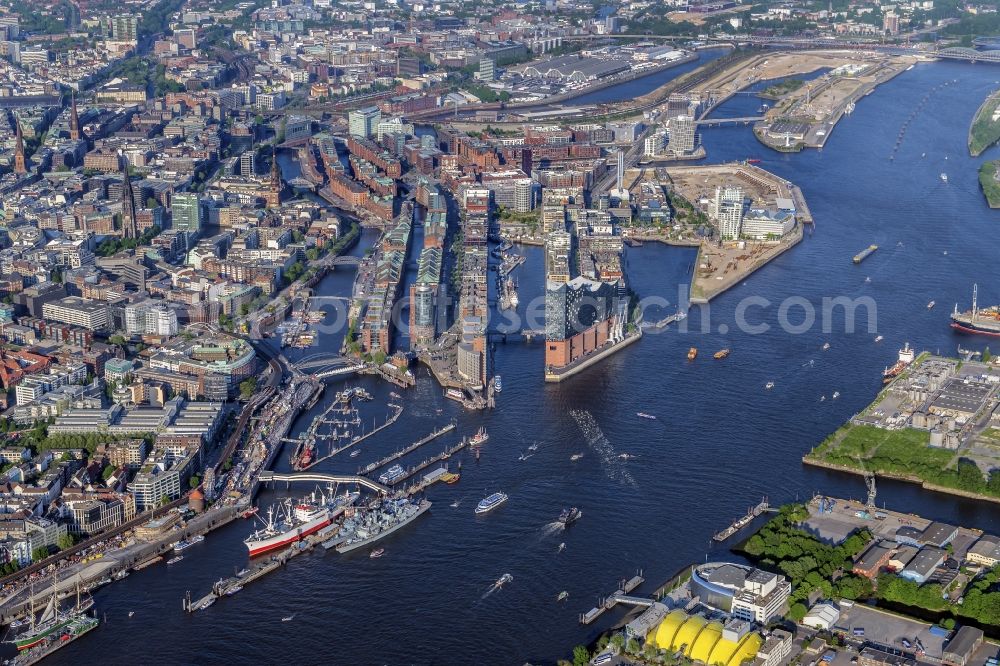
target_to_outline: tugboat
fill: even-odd
[[[687,354],[687,358],[689,361],[693,361],[697,356],[698,352],[697,348],[693,347],[691,347],[688,352]]]
[[[579,519],[582,515],[582,512],[576,507],[571,507],[562,511],[558,519],[558,520],[562,525],[567,526]]]
[[[489,438],[489,436],[484,426],[480,428],[473,437],[469,441],[470,446],[478,446],[487,442]]]

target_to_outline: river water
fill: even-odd
[[[644,339],[562,385],[542,382],[543,349],[539,344],[498,344],[495,359],[505,387],[492,413],[465,413],[420,369],[418,386],[406,392],[402,420],[362,448],[361,456],[324,462],[321,470],[350,472],[455,418],[459,428],[406,459],[413,463],[485,425],[491,436],[478,463],[466,451],[451,460],[462,464],[460,484],[430,488],[431,513],[384,541],[384,558],[310,553],[202,613],[187,616],[180,608],[185,589],[197,596],[247,561],[242,540],[253,528],[243,520],[211,534],[174,567],[154,566],[96,593],[97,607],[108,623],[50,660],[53,664],[129,661],[166,663],[509,664],[553,662],[618,618],[614,613],[587,629],[576,618],[616,587],[616,581],[643,568],[650,590],[686,564],[713,556],[709,537],[765,494],[775,504],[821,492],[844,497],[864,495],[861,478],[803,467],[799,457],[871,400],[880,387],[881,372],[907,340],[919,350],[954,352],[957,345],[982,349],[981,340],[953,335],[946,316],[955,302],[965,308],[977,281],[982,304],[999,302],[994,241],[998,214],[987,209],[976,183],[979,160],[970,159],[965,148],[967,124],[1000,73],[988,65],[937,63],[916,66],[866,98],[836,128],[824,150],[784,156],[759,146],[748,127],[713,128],[702,133],[711,163],[760,156],[764,167],[801,185],[817,223],[801,244],[688,318],[687,324]],[[920,491],[916,486],[880,480],[878,501],[889,507],[996,532],[1000,530],[997,506]],[[631,284],[641,296],[660,295],[675,307],[679,286],[690,280],[693,250],[650,245],[626,251]],[[829,334],[818,324],[797,336],[779,330],[779,304],[790,298],[801,299],[788,317],[797,324],[805,302],[819,312],[823,297],[873,298],[877,311],[856,321],[857,333],[846,333],[842,314],[834,317]],[[528,263],[516,270],[523,305],[542,292],[541,251],[527,248]],[[390,387],[367,379],[334,382],[327,396],[344,384],[362,384],[376,395],[361,414],[369,422],[384,418]],[[773,327],[766,334],[741,333],[735,319],[741,301],[750,296],[762,297],[745,318]],[[509,503],[484,518],[472,515],[476,501],[496,489],[509,493]],[[352,275],[345,270],[329,276],[318,289],[325,296],[349,295]],[[720,115],[753,116],[761,100],[741,95],[719,109]],[[565,532],[552,527],[560,509],[579,505],[585,516]],[[913,119],[893,162],[889,160],[898,131],[929,90],[934,92]],[[859,267],[850,257],[873,242],[882,248]],[[493,581],[508,571],[515,579],[500,592],[483,596]],[[321,350],[337,351],[341,336],[324,336]],[[289,494],[284,488],[261,494],[262,505]],[[734,350],[724,362],[710,358],[722,346]],[[684,359],[691,345],[703,352],[693,364]],[[517,459],[535,442],[539,450],[525,462]],[[657,415],[656,422],[635,417],[637,410]],[[561,590],[570,592],[568,603],[554,602]],[[361,253],[373,240],[369,234],[354,252]]]

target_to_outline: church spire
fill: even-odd
[[[80,128],[77,107],[75,100],[75,92],[73,92],[71,98],[71,102],[70,123],[69,127],[70,137],[73,140],[78,140],[82,138],[82,134]]]
[[[273,190],[280,190],[281,186],[281,179],[279,167],[276,158],[276,151],[272,147],[272,156],[270,178],[270,185]]]
[[[125,238],[138,238],[135,200],[132,186],[128,171],[128,160],[123,155],[122,160],[122,174],[123,178],[122,191],[122,228]]]
[[[21,174],[27,173],[26,162],[24,150],[24,146],[23,137],[20,120],[15,117],[16,131],[15,164],[14,169],[16,173]]]

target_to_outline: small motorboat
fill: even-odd
[[[766,389],[768,390],[773,389],[774,385],[774,382],[772,381],[768,381],[765,386]]]
[[[169,559],[166,563],[167,565],[171,565],[179,562],[183,560],[185,556],[179,555]]]
[[[495,589],[500,589],[505,584],[509,583],[513,581],[513,577],[510,573],[505,573],[498,579],[494,585]]]
[[[831,346],[829,342],[825,342],[822,347],[822,350],[827,351]]]
[[[370,559],[376,559],[382,557],[385,551],[384,548],[380,547],[372,551],[369,555]]]
[[[832,399],[836,399],[840,396],[839,392],[837,392],[835,391],[832,396]]]
[[[128,613],[128,617],[133,617],[135,613],[133,612],[135,611],[131,611]]]
[[[350,455],[350,457],[357,457],[362,452],[359,450],[354,450]]]
[[[931,309],[935,306],[936,302],[933,300],[931,300],[927,305],[927,310]]]
[[[826,398],[825,394],[821,396],[820,401],[822,402],[826,400]]]
[[[528,451],[530,451],[534,452],[538,450],[538,445],[537,443],[533,443],[528,447]]]
[[[560,553],[565,550],[566,546],[567,545],[563,542],[562,541],[559,545],[557,552]]]
[[[688,352],[687,354],[687,358],[689,361],[693,361],[697,356],[698,352],[697,348],[693,347],[691,347]]]
[[[571,454],[570,460],[573,461],[577,461],[583,458],[583,453],[576,453],[572,455]]]
[[[618,458],[622,460],[627,460],[634,459],[636,456],[632,454],[626,453],[622,453],[620,454],[619,454]]]
[[[566,591],[561,591],[557,597],[557,602],[561,602],[565,600],[569,597],[569,593]]]
[[[582,516],[582,512],[576,507],[571,507],[562,511],[557,521],[564,526],[568,526],[577,520]]]
[[[866,276],[865,281],[865,283],[871,283],[871,279],[870,276]]]
[[[874,341],[877,343],[881,342],[884,338],[882,335],[877,335]]]
[[[295,615],[294,614],[292,615],[283,617],[281,621],[284,622],[289,622],[294,620]]]

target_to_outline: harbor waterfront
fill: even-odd
[[[109,621],[46,660],[54,665],[106,660],[108,653],[153,654],[166,663],[259,663],[261,652],[281,641],[282,661],[310,663],[353,654],[359,663],[493,663],[554,662],[619,618],[619,610],[582,629],[577,617],[613,588],[617,577],[641,568],[650,592],[685,563],[721,557],[710,537],[764,494],[775,504],[810,497],[815,490],[843,497],[862,496],[865,485],[855,476],[801,466],[800,456],[872,400],[884,369],[904,343],[949,355],[958,345],[981,350],[986,342],[951,331],[946,308],[926,309],[927,301],[967,304],[971,284],[978,281],[983,302],[1000,302],[990,237],[995,223],[979,192],[971,159],[965,157],[966,127],[950,119],[970,117],[992,86],[997,70],[963,63],[918,64],[865,98],[821,150],[792,155],[764,152],[747,126],[718,127],[702,133],[712,163],[762,156],[762,167],[800,186],[817,224],[796,247],[660,334],[650,334],[565,383],[543,383],[541,345],[497,343],[494,362],[505,384],[494,411],[466,412],[420,369],[399,421],[365,444],[358,460],[339,456],[317,466],[317,471],[350,473],[456,418],[456,439],[485,426],[491,435],[478,461],[466,451],[451,460],[462,463],[461,482],[426,490],[433,507],[415,525],[385,539],[382,558],[342,557],[316,549],[205,611],[188,615],[180,609],[184,590],[201,591],[248,562],[243,540],[256,528],[241,520],[217,530],[176,565],[149,567],[95,593],[95,603]],[[695,250],[651,244],[625,250],[630,286],[641,296],[659,296],[671,302],[653,320],[672,314],[693,273]],[[993,505],[880,481],[880,497],[897,509],[996,533],[1000,523]],[[826,333],[818,325],[794,336],[779,331],[779,304],[793,297],[818,307],[823,297],[873,298],[877,311],[859,310],[854,333],[846,334],[842,315]],[[519,269],[520,315],[542,292],[542,251],[522,247],[527,260]],[[734,324],[741,300],[751,296],[768,301],[752,309],[753,321],[773,327],[767,334],[745,334]],[[953,79],[923,106],[893,161],[888,160],[896,132],[927,90]],[[349,295],[353,274],[340,268],[315,287],[322,296]],[[350,382],[371,391],[374,405],[384,408],[394,387],[367,376]],[[499,487],[510,497],[503,507],[477,520],[474,505]],[[761,102],[737,96],[716,110],[716,115],[747,116]],[[257,503],[264,506],[303,491],[276,486],[262,490]],[[683,355],[692,346],[733,351],[723,362],[704,354],[688,364]],[[586,515],[566,531],[555,523],[563,507],[579,506]],[[290,436],[306,429],[335,391],[298,419]],[[882,248],[856,267],[850,258],[871,242]],[[339,350],[342,333],[321,334],[320,349]],[[513,580],[485,598],[483,592],[508,571]],[[536,442],[538,452],[522,462],[517,455]],[[290,471],[287,446],[276,470]],[[386,415],[361,406],[363,420]],[[565,605],[552,604],[561,589],[570,593]],[[354,252],[360,256],[373,240],[368,234]],[[392,640],[372,640],[373,633],[390,632]],[[181,635],[213,638],[181,642]],[[401,613],[420,622],[398,622]],[[657,420],[636,418],[639,409]]]

